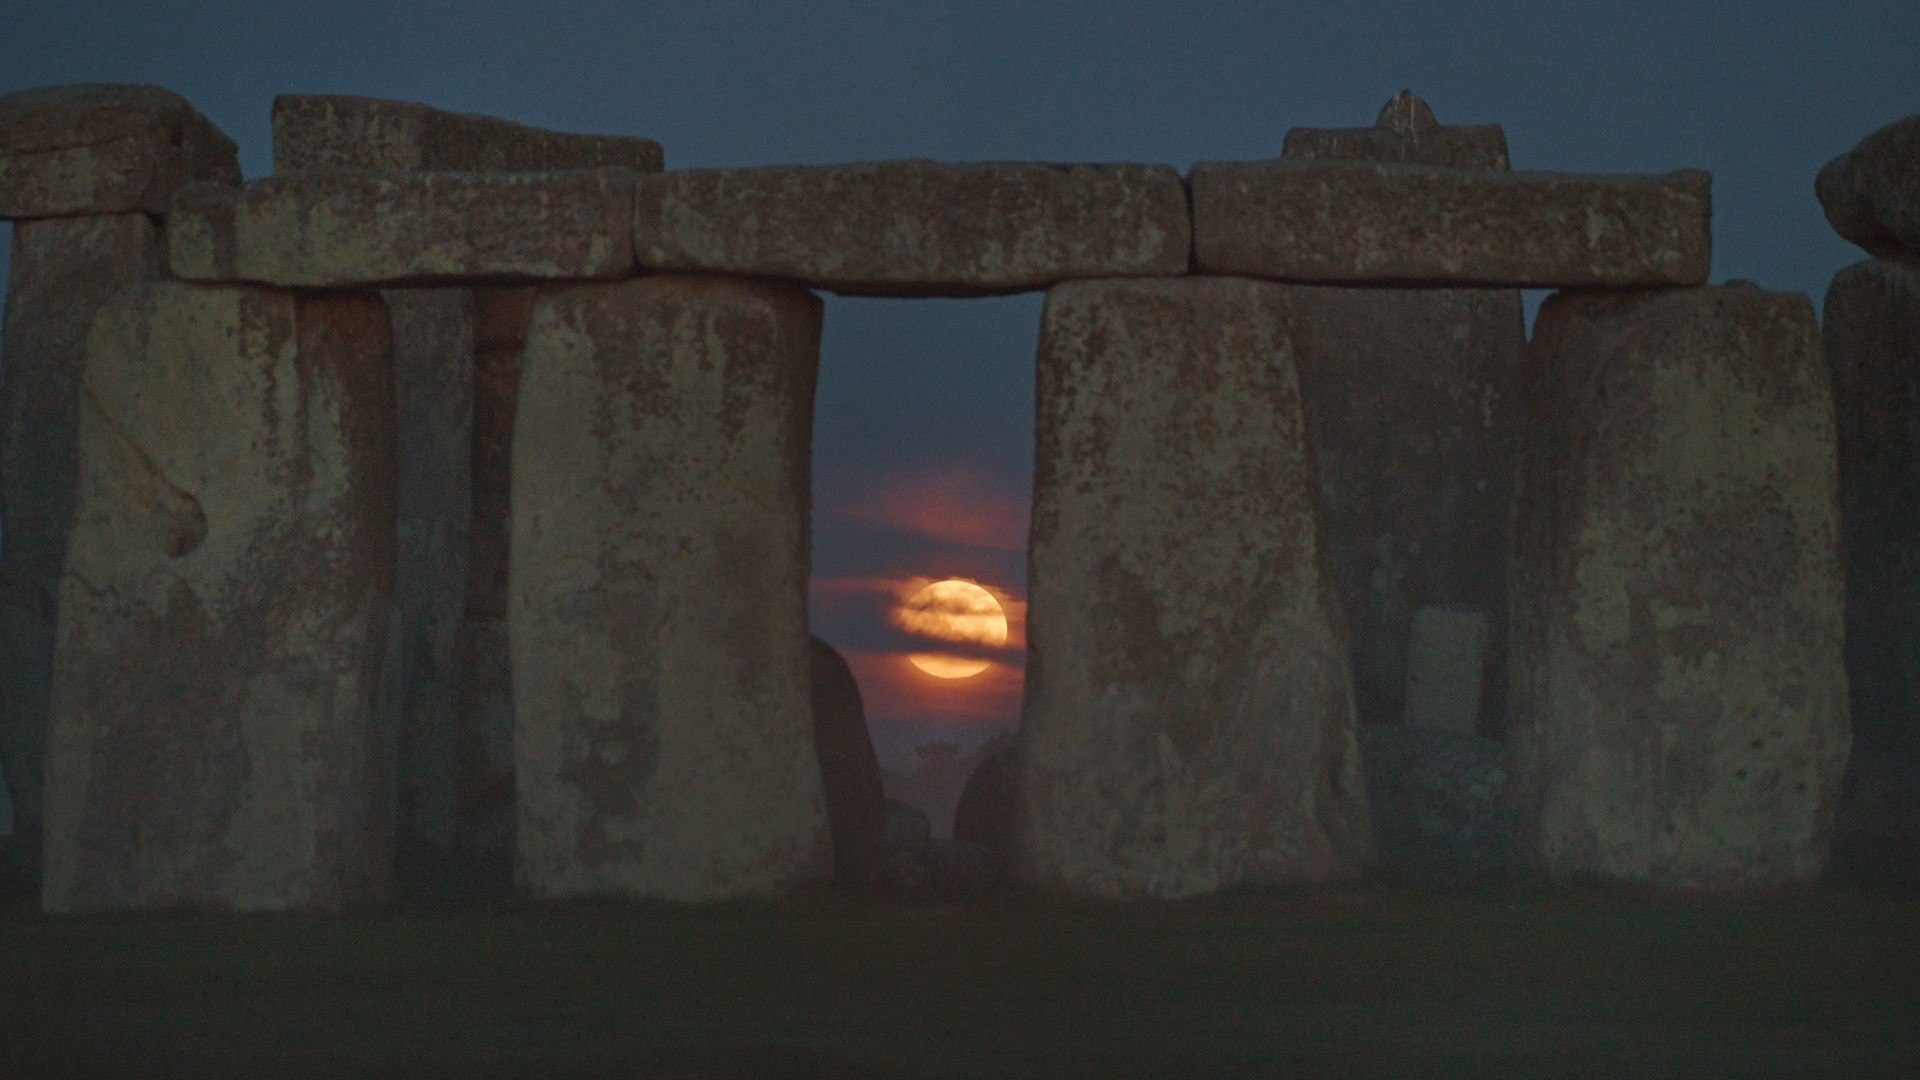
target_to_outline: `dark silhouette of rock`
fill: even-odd
[[[1428,104],[1405,89],[1383,106],[1373,127],[1332,129],[1294,128],[1287,133],[1283,147],[1283,157],[1298,160],[1365,161],[1427,165],[1486,170],[1508,170],[1509,162],[1504,130],[1497,125],[1440,125]]]
[[[1508,866],[1511,840],[1511,816],[1504,799],[1508,778],[1503,747],[1497,740],[1441,729],[1404,724],[1362,724],[1359,733],[1378,860],[1423,885],[1450,885],[1481,878]]]
[[[867,883],[872,877],[885,850],[884,794],[878,764],[868,731],[858,684],[843,657],[829,643],[810,635],[814,726],[834,847],[836,877],[843,882]]]
[[[1862,139],[1855,147],[1833,159],[1819,171],[1814,188],[1830,224],[1842,236],[1875,256],[1920,255],[1920,114],[1889,123]]]
[[[982,846],[1003,860],[1012,848],[1019,748],[1016,743],[993,752],[978,764],[962,789],[954,816],[953,839]]]
[[[946,839],[933,842],[930,853],[931,871],[930,891],[935,898],[944,899],[958,898],[985,890],[1000,880],[1004,862],[999,853],[983,845],[958,839]]]

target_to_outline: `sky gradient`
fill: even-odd
[[[153,82],[184,94],[238,141],[249,178],[270,171],[269,105],[278,92],[347,93],[412,100],[565,130],[636,134],[661,140],[669,168],[890,159],[1191,162],[1274,157],[1291,126],[1362,126],[1403,86],[1427,98],[1443,123],[1501,123],[1517,169],[1632,172],[1698,167],[1714,173],[1714,281],[1740,278],[1820,296],[1833,272],[1862,256],[1828,229],[1811,190],[1817,168],[1876,127],[1920,108],[1920,5],[1913,0],[1710,2],[1403,4],[1358,0],[1326,5],[1103,2],[771,4],[709,0],[645,3],[133,3],[15,0],[0,5],[0,92],[71,81]],[[849,654],[875,719],[931,719],[955,730],[985,730],[1017,719],[1019,658],[959,687],[898,670],[903,642],[884,614],[901,581],[960,575],[1023,597],[1038,296],[966,301],[828,300],[815,439],[815,629]]]

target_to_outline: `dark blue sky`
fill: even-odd
[[[1516,168],[1597,171],[1710,170],[1714,176],[1714,281],[1738,277],[1819,296],[1833,272],[1861,256],[1827,229],[1811,190],[1817,168],[1878,125],[1920,111],[1920,5],[1917,0],[1419,4],[1349,1],[1319,4],[1080,2],[879,3],[605,2],[98,3],[87,0],[0,0],[0,91],[78,81],[154,82],[183,93],[238,140],[249,177],[270,170],[269,105],[277,92],[337,92],[409,99],[562,129],[650,135],[665,144],[668,168],[899,158],[1192,161],[1276,156],[1288,127],[1366,125],[1393,91],[1408,86],[1431,102],[1442,122],[1502,123]],[[821,498],[851,503],[892,483],[943,470],[1024,502],[1031,451],[1031,369],[1037,297],[987,301],[829,301],[815,458]],[[823,518],[816,571],[826,575],[961,574],[1023,585],[1019,552]],[[854,639],[866,632],[852,616],[837,632]]]

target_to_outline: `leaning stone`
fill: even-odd
[[[265,178],[238,189],[193,185],[176,198],[169,226],[172,271],[185,280],[309,287],[441,284],[615,278],[631,273],[632,172],[618,169],[525,173],[411,173],[337,169],[307,171]]]
[[[1693,169],[1661,175],[1589,175],[1484,171],[1413,165],[1275,159],[1263,162],[1199,163],[1191,171],[1196,271],[1306,282],[1532,287],[1687,285],[1704,282],[1710,265],[1709,174]]]
[[[1901,847],[1920,832],[1920,549],[1920,365],[1920,262],[1868,260],[1839,271],[1825,296],[1823,350],[1832,374],[1838,429],[1847,596],[1846,648],[1853,722],[1853,751],[1836,828],[1834,873],[1858,880],[1920,878],[1920,847]]]
[[[1816,178],[1816,193],[1829,222],[1840,235],[1876,256],[1920,255],[1920,114],[1890,123],[1871,134],[1823,167]]]
[[[17,219],[142,212],[164,214],[178,189],[195,180],[237,185],[241,179],[235,143],[177,94],[152,86],[125,84],[81,84],[33,89],[0,96],[0,217]]]
[[[1528,359],[1533,370],[1516,523],[1512,639],[1513,765],[1526,834],[1520,852],[1552,877],[1591,875],[1674,887],[1733,888],[1814,880],[1827,860],[1837,794],[1849,746],[1834,414],[1812,309],[1805,296],[1744,286],[1553,297],[1540,310]]]
[[[963,787],[956,806],[953,829],[953,838],[984,846],[1003,860],[1011,852],[1015,835],[1014,814],[1019,763],[1019,745],[1015,743],[995,752],[977,765]]]
[[[831,645],[817,637],[809,637],[813,722],[833,840],[836,877],[846,883],[866,884],[872,880],[884,853],[884,794],[877,759],[868,730],[858,684],[844,658]]]
[[[101,312],[90,335],[80,434],[79,484],[61,599],[48,753],[44,907],[50,911],[185,907],[236,910],[334,907],[378,898],[388,874],[381,754],[373,713],[392,578],[394,426],[387,315],[376,296],[201,287],[169,282],[129,287]]]
[[[518,797],[517,874],[521,889],[536,896],[611,894],[691,901],[774,893],[832,876],[831,838],[812,718],[806,621],[808,444],[822,305],[803,289],[718,278],[658,276],[614,284],[543,288],[528,333],[514,444],[510,591]]]
[[[841,165],[681,171],[640,178],[634,226],[639,263],[645,269],[703,271],[782,279],[851,296],[972,296],[1030,291],[1075,278],[1181,275],[1188,271],[1190,228],[1186,196],[1178,175],[1171,167],[1146,165],[952,164],[916,160]]]
[[[1072,282],[1048,292],[1040,339],[1034,514],[1031,545],[1030,658],[1022,735],[1017,876],[1046,888],[1091,897],[1179,897],[1250,883],[1325,881],[1354,873],[1370,854],[1346,645],[1320,544],[1311,460],[1292,363],[1294,314],[1287,288],[1248,280]]]
[[[1482,686],[1487,664],[1489,640],[1489,618],[1484,610],[1424,606],[1413,617],[1408,658],[1406,725],[1442,728],[1469,735],[1476,734],[1482,710]]]
[[[1282,156],[1293,160],[1360,161],[1432,165],[1466,169],[1507,170],[1510,166],[1504,130],[1497,125],[1441,126],[1427,103],[1404,89],[1382,108],[1373,127],[1338,129],[1294,128],[1286,134]]]
[[[160,277],[165,253],[159,232],[143,213],[19,222],[13,226],[11,271],[0,350],[0,516],[6,532],[0,547],[0,698],[6,713],[0,724],[0,762],[14,801],[16,838],[28,876],[37,881],[43,768],[59,592],[73,511],[87,330],[96,315],[123,286]]]
[[[660,143],[644,138],[554,132],[485,115],[450,112],[415,103],[354,96],[285,94],[275,98],[272,110],[274,169],[281,173],[305,169],[335,167],[407,171],[510,172],[622,167],[642,172],[659,172],[664,165]]]

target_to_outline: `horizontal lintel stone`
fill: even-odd
[[[838,165],[676,171],[638,179],[634,240],[639,264],[647,270],[712,272],[782,279],[847,295],[896,296],[977,296],[1037,290],[1068,279],[1183,275],[1189,268],[1191,230],[1186,196],[1178,172],[1168,166],[1134,164],[948,163],[912,160]]]
[[[660,172],[664,160],[661,145],[655,140],[637,137],[556,132],[485,115],[449,112],[418,103],[345,95],[286,95],[275,98],[272,116],[274,164],[277,172],[334,167],[429,171],[496,172],[621,167],[641,172]]]
[[[158,87],[133,84],[78,84],[31,89],[0,96],[0,220],[165,211],[177,191],[191,181],[240,182],[236,144],[180,96]]]
[[[1191,173],[1196,271],[1306,282],[1535,287],[1584,287],[1684,285],[1704,283],[1710,260],[1710,175],[1696,169],[1644,176],[1487,171],[1404,164],[1279,160],[1196,164]]]
[[[316,169],[264,178],[237,189],[218,185],[193,185],[175,201],[169,236],[172,271],[182,279],[207,282],[243,281],[291,287],[370,286],[606,279],[626,276],[634,269],[631,233],[633,171],[624,168],[514,173],[407,172],[347,169]]]

